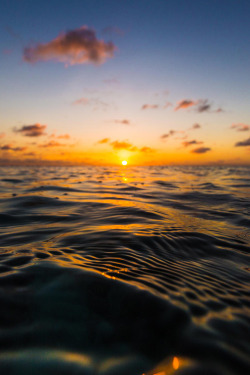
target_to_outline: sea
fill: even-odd
[[[250,374],[250,265],[249,261],[250,239],[250,167],[209,166],[93,167],[89,166],[65,167],[13,167],[0,168],[0,374],[5,375],[201,375]]]

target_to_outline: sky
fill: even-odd
[[[89,0],[58,1],[2,0],[0,6],[0,70],[1,74],[0,97],[0,165],[19,164],[54,165],[120,165],[124,159],[131,165],[167,165],[184,164],[197,165],[230,164],[241,165],[250,164],[250,40],[250,4],[249,0]]]

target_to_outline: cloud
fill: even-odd
[[[85,105],[89,103],[89,99],[84,97],[81,98],[76,100],[71,104],[76,105]]]
[[[126,150],[132,152],[138,152],[148,153],[155,152],[155,150],[154,149],[150,147],[144,146],[140,148],[132,144],[128,141],[127,140],[121,141],[116,140],[111,142],[109,138],[104,138],[97,142],[97,144],[108,144],[115,150]]]
[[[196,144],[196,145],[204,143],[205,142],[193,140],[191,141],[186,141],[182,142],[182,143],[184,147],[188,147],[188,146]]]
[[[104,83],[110,85],[115,85],[120,83],[118,79],[116,78],[111,78],[103,80]]]
[[[213,112],[217,113],[226,112],[221,108],[220,107]]]
[[[166,102],[164,106],[162,107],[165,109],[173,105],[171,102]]]
[[[60,139],[65,139],[66,140],[71,138],[69,134],[61,134],[63,135],[59,135],[55,138]]]
[[[149,104],[144,104],[141,108],[142,110],[151,109],[157,109],[160,107],[156,104],[151,105]]]
[[[68,134],[57,135],[54,133],[50,135],[49,138],[64,139],[66,140],[71,139],[71,136]]]
[[[185,99],[177,103],[177,105],[174,110],[177,111],[181,109],[185,109],[187,108],[194,107],[194,110],[199,113],[207,112],[211,112],[218,113],[223,112],[225,111],[221,108],[219,108],[217,109],[212,111],[212,105],[213,104],[209,103],[208,99],[200,99],[196,101],[194,101],[189,99]]]
[[[25,136],[34,137],[36,137],[41,136],[47,134],[43,131],[45,130],[47,126],[46,125],[42,125],[38,123],[37,123],[33,125],[24,125],[19,129],[14,129],[15,132],[20,133]]]
[[[24,146],[22,147],[17,147],[13,148],[13,151],[17,151],[18,153],[18,151],[22,152],[26,150],[28,148]]]
[[[197,129],[201,128],[201,125],[197,123],[193,125],[191,129]]]
[[[247,139],[243,141],[237,142],[235,145],[235,147],[243,147],[250,146],[250,138]]]
[[[179,101],[176,107],[175,106],[175,111],[182,109],[185,109],[193,106],[197,104],[198,103],[192,100],[186,99],[185,100]]]
[[[31,63],[35,63],[39,61],[45,61],[52,60],[64,63],[67,65],[83,64],[90,63],[99,64],[104,62],[109,58],[113,57],[116,46],[111,42],[106,42],[97,39],[95,31],[85,26],[83,26],[77,29],[68,31],[59,35],[54,39],[47,43],[39,43],[33,46],[25,48],[23,54],[24,61]]]
[[[124,31],[117,27],[113,26],[109,26],[105,27],[102,31],[103,34],[107,34],[110,35],[115,34],[120,36],[124,36]]]
[[[197,148],[192,150],[191,152],[194,153],[202,154],[207,152],[211,150],[211,148],[205,147],[199,147]]]
[[[126,119],[122,120],[114,120],[114,122],[119,124],[130,125],[130,121]]]
[[[12,150],[12,146],[10,145],[2,145],[4,146],[0,146],[0,149],[5,151]]]
[[[198,105],[196,109],[196,111],[200,113],[209,111],[211,108],[211,104],[209,104],[207,99],[203,100],[199,100]]]
[[[0,139],[5,137],[5,133],[0,133]]]
[[[140,149],[139,151],[141,152],[148,153],[156,152],[155,151],[154,149],[150,147],[145,146],[141,148]]]
[[[51,141],[45,144],[38,146],[44,148],[54,147],[65,146],[65,145],[53,140],[51,140]]]
[[[170,130],[169,133],[164,134],[160,137],[163,141],[164,140],[170,137],[171,136],[172,136],[178,132],[174,130]]]
[[[97,142],[99,144],[104,144],[109,142],[111,140],[109,138],[105,138]]]
[[[236,129],[238,131],[246,131],[250,130],[250,126],[242,123],[237,123],[239,124],[232,124],[230,128],[232,129]]]
[[[7,151],[12,151],[19,152],[19,151],[21,152],[26,150],[28,148],[26,147],[11,147],[13,146],[9,144],[5,144],[7,145],[0,146],[0,150]]]
[[[109,105],[105,102],[104,102],[98,98],[87,98],[83,97],[79,99],[78,99],[73,102],[72,101],[72,105],[89,105],[91,106],[93,110],[102,109],[102,110],[106,110]]]
[[[138,148],[127,141],[116,141],[118,140],[111,142],[110,144],[113,148],[113,149],[117,150],[124,149],[130,151],[138,151]]]

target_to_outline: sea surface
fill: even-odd
[[[100,168],[90,167],[1,167],[0,172],[0,373],[4,375],[98,375],[170,375],[224,375],[250,374],[250,265],[249,261],[250,239],[250,169],[246,167],[185,167]]]

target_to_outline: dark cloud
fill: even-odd
[[[83,26],[77,29],[68,31],[59,35],[54,39],[47,43],[39,43],[33,46],[24,48],[23,57],[26,62],[33,63],[40,61],[45,61],[52,60],[65,63],[66,65],[70,65],[90,63],[99,64],[104,62],[109,58],[113,57],[116,46],[111,42],[106,42],[97,39],[95,31],[85,26]]]
[[[215,109],[217,110],[212,110],[212,105],[213,104],[209,103],[208,99],[200,99],[196,101],[188,99],[185,99],[177,103],[177,106],[175,107],[175,111],[177,111],[181,109],[184,109],[188,108],[193,107],[195,111],[199,113],[207,112],[211,112],[218,113],[223,112],[225,111],[221,108]]]
[[[247,139],[243,141],[237,142],[235,145],[235,147],[243,147],[250,146],[250,138]]]
[[[202,154],[207,152],[211,150],[211,148],[205,147],[199,147],[197,148],[192,150],[191,152],[194,153]]]
[[[151,104],[153,105],[149,104],[144,104],[141,108],[142,110],[151,109],[157,109],[160,107],[156,104]]]
[[[12,150],[12,146],[10,145],[2,145],[4,146],[0,146],[0,149],[5,151]]]
[[[163,141],[164,140],[170,137],[171,136],[172,136],[178,132],[174,130],[170,130],[168,133],[164,134],[160,137]]]
[[[196,111],[200,113],[205,112],[206,112],[210,111],[211,107],[211,104],[209,104],[207,99],[203,100],[199,100],[198,105],[196,109]]]
[[[196,145],[204,143],[201,141],[192,140],[190,141],[186,141],[182,142],[183,146],[186,147],[190,146],[191,145]]]
[[[43,131],[45,130],[47,126],[46,125],[42,125],[38,123],[37,123],[33,125],[24,125],[19,129],[14,129],[15,132],[20,133],[25,136],[32,137],[36,137],[41,136],[47,134]]]
[[[9,144],[5,144],[7,145],[0,146],[0,149],[4,151],[12,151],[19,152],[19,151],[21,152],[26,150],[28,148],[26,147],[11,147],[13,146]]]
[[[230,128],[232,129],[236,129],[238,131],[246,131],[250,130],[250,126],[243,123],[240,123],[236,124],[232,124]]]
[[[99,144],[104,144],[109,142],[111,140],[109,138],[105,138],[97,142]]]
[[[192,100],[186,99],[184,100],[183,100],[177,103],[177,106],[175,107],[175,111],[177,111],[181,109],[185,109],[193,106],[197,104],[198,103]]]

